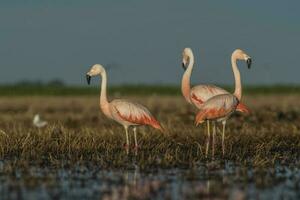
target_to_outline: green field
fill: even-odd
[[[52,85],[48,85],[40,84],[42,85],[28,84],[19,84],[15,85],[4,85],[0,86],[0,96],[25,96],[29,95],[42,96],[63,96],[86,95],[98,95],[100,88],[93,86],[74,86]],[[113,86],[108,89],[110,94],[127,95],[149,95],[153,94],[160,95],[181,95],[180,86],[162,85],[123,85],[121,86]],[[248,95],[255,94],[300,94],[300,86],[296,85],[274,85],[272,86],[247,86],[243,88],[243,92]],[[221,86],[229,91],[233,91],[233,87]]]

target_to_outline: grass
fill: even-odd
[[[159,120],[166,129],[167,133],[161,133],[148,127],[142,127],[138,129],[138,138],[141,148],[136,157],[132,150],[128,157],[123,148],[125,141],[124,129],[116,123],[104,117],[98,107],[98,98],[93,96],[77,97],[1,97],[0,102],[0,159],[9,162],[13,165],[27,165],[31,163],[50,166],[58,166],[75,163],[94,163],[103,168],[129,168],[134,165],[138,165],[142,169],[150,168],[191,167],[207,161],[204,154],[206,133],[205,125],[196,128],[193,123],[195,110],[179,96],[132,96],[128,98],[145,104]],[[280,95],[256,95],[255,97],[245,96],[244,101],[254,112],[249,116],[236,114],[229,120],[226,138],[226,147],[227,153],[225,159],[221,155],[220,134],[218,134],[216,160],[220,161],[229,160],[241,165],[258,167],[273,166],[277,164],[300,166],[299,160],[300,156],[300,103],[298,95],[288,95],[284,97]],[[31,126],[34,113],[38,113],[49,122],[49,126],[40,130]]]

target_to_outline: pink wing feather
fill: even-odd
[[[128,123],[130,123],[136,125],[149,125],[157,129],[162,130],[162,128],[160,124],[152,115],[147,108],[139,104],[130,102],[125,100],[115,100],[110,103],[113,108],[115,112],[114,112],[116,116],[120,119],[118,121],[122,120]]]
[[[230,94],[227,91],[219,87],[212,85],[197,85],[192,88],[190,94],[191,100],[196,107],[200,109],[202,107],[203,103],[207,101],[209,99],[217,95],[224,94]]]
[[[223,95],[218,95],[213,97],[205,102],[202,107],[201,109],[196,116],[195,122],[197,125],[204,122],[206,120],[217,120],[223,118],[228,117],[235,111],[238,104],[239,103],[237,99],[234,95],[228,94],[221,94]]]
[[[191,95],[190,93],[191,99],[191,100],[193,103],[197,108],[201,109],[204,103],[205,102],[211,98],[218,95],[225,94],[230,94],[229,92],[221,88],[214,85],[197,85],[191,89]],[[244,113],[249,114],[251,113],[250,109],[244,104],[243,103],[239,103],[237,107],[236,111]]]
[[[240,102],[237,106],[236,111],[241,112],[247,114],[251,114],[251,110],[244,104]]]

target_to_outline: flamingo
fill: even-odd
[[[185,48],[183,51],[183,55],[182,66],[185,71],[182,78],[181,90],[184,97],[188,103],[192,104],[199,109],[201,109],[203,105],[206,101],[214,96],[222,94],[230,94],[229,92],[221,88],[211,84],[207,84],[197,85],[191,88],[190,83],[190,79],[193,68],[194,62],[194,56],[191,48]],[[207,122],[207,133],[208,137],[206,147],[206,158],[208,154],[209,145],[210,131],[210,124],[208,119]],[[239,103],[236,110],[241,112],[248,113],[250,112],[248,108],[243,104]]]
[[[116,99],[108,103],[107,96],[107,77],[105,69],[102,65],[96,64],[91,67],[90,71],[86,75],[87,83],[90,85],[91,77],[99,75],[102,77],[101,89],[100,98],[100,107],[105,116],[117,122],[123,126],[125,130],[126,136],[126,145],[127,155],[129,152],[129,146],[128,127],[133,126],[134,135],[135,143],[135,148],[137,151],[138,145],[136,131],[136,126],[143,125],[147,125],[151,126],[156,129],[163,131],[163,129],[160,124],[153,116],[146,107],[136,103],[131,102],[127,100],[120,99]]]
[[[232,54],[231,58],[232,68],[234,74],[235,80],[235,90],[233,94],[220,94],[212,97],[202,104],[200,111],[196,114],[195,124],[198,125],[202,123],[206,120],[213,120],[213,150],[212,154],[214,155],[215,138],[216,130],[216,122],[222,122],[223,127],[222,132],[222,149],[223,157],[225,154],[225,142],[224,144],[226,122],[233,112],[237,110],[241,100],[242,94],[242,88],[240,74],[239,70],[237,66],[237,60],[245,60],[249,69],[250,69],[252,61],[250,56],[249,56],[243,51],[237,48]]]

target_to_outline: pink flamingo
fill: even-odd
[[[126,100],[118,99],[108,102],[106,88],[107,90],[107,77],[106,72],[103,66],[99,64],[96,64],[91,67],[90,71],[86,75],[88,84],[90,84],[91,77],[94,76],[101,75],[102,79],[101,87],[100,102],[100,107],[105,116],[109,118],[114,120],[119,123],[124,127],[126,135],[126,149],[129,154],[129,144],[128,129],[130,126],[134,126],[133,131],[134,131],[135,147],[136,151],[138,147],[136,132],[136,126],[143,125],[149,125],[156,129],[163,130],[160,124],[145,107],[139,104],[130,102]]]
[[[213,97],[209,99],[203,103],[200,110],[196,116],[195,123],[197,125],[201,124],[206,120],[213,120],[213,149],[212,153],[214,157],[215,136],[216,132],[216,127],[215,122],[222,122],[223,126],[222,135],[222,151],[224,157],[225,151],[225,145],[224,141],[225,135],[225,129],[226,121],[230,116],[233,112],[237,110],[241,100],[242,94],[242,89],[241,82],[240,73],[237,66],[237,60],[245,60],[250,69],[252,61],[250,57],[240,49],[236,49],[232,54],[231,59],[232,67],[235,79],[235,90],[233,94],[220,94]]]
[[[203,104],[209,99],[213,97],[214,96],[222,94],[230,94],[229,92],[221,88],[211,84],[207,84],[197,85],[191,88],[190,83],[190,79],[194,63],[194,56],[192,51],[191,48],[185,48],[183,52],[183,56],[182,67],[183,67],[185,71],[182,78],[181,90],[183,95],[188,103],[192,104],[198,108],[198,109],[202,109]],[[208,154],[209,145],[210,131],[210,127],[209,120],[207,120],[207,132],[208,136],[206,148],[206,157]],[[236,110],[241,112],[248,113],[250,112],[248,108],[243,104],[239,103]]]

